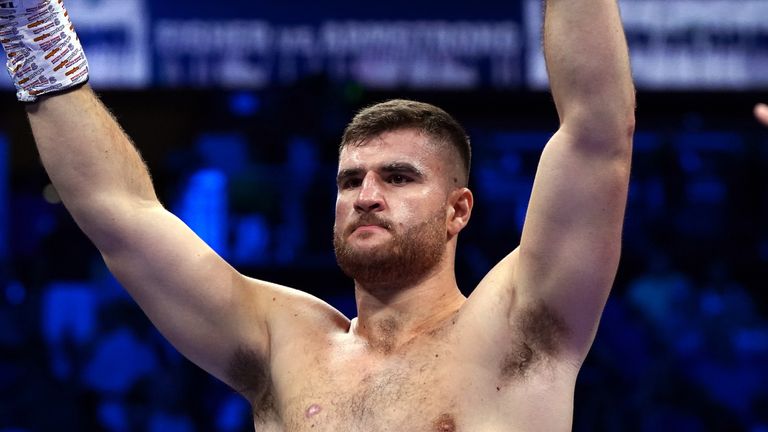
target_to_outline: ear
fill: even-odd
[[[458,188],[451,192],[448,198],[448,206],[447,231],[449,238],[456,236],[467,224],[470,218],[473,205],[473,194],[467,187],[462,188]]]

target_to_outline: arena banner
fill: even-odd
[[[768,80],[768,0],[620,0],[622,18],[629,43],[633,74],[638,88],[648,90],[734,90],[767,89]],[[543,56],[536,50],[528,50],[526,79],[529,86],[536,89],[544,89],[547,82]],[[525,0],[526,39],[529,45],[540,40],[539,28],[541,24],[540,0]]]
[[[376,3],[346,0],[327,2],[293,2],[233,1],[65,0],[89,58],[94,86],[101,88],[260,88],[289,85],[310,76],[323,76],[335,82],[355,82],[369,88],[392,89],[545,89],[547,81],[541,47],[542,0],[451,2],[390,0]],[[634,75],[639,89],[682,89],[691,90],[764,89],[768,83],[768,0],[620,0],[630,48]],[[10,88],[10,80],[5,78],[2,85]]]

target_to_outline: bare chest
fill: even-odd
[[[254,404],[256,430],[260,432],[345,431],[405,431],[422,432],[567,430],[570,426],[575,369],[552,360],[538,333],[520,330],[498,337],[492,337],[483,332],[470,332],[472,326],[451,325],[429,334],[386,354],[372,350],[355,339],[342,336],[298,340],[273,354],[268,390],[262,404]]]
[[[286,431],[402,431],[453,432],[461,430],[462,417],[467,405],[462,389],[468,385],[462,376],[456,355],[438,346],[390,357],[383,360],[352,356],[348,358],[329,358],[323,366],[318,365],[316,371],[305,373],[303,383],[295,388],[293,396],[285,398],[281,404],[281,415]]]

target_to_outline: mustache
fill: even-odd
[[[346,230],[345,229],[345,234],[348,235],[355,231],[358,228],[362,226],[368,226],[372,225],[381,227],[388,230],[392,230],[392,226],[391,222],[375,214],[371,213],[361,215],[357,220],[350,224]]]

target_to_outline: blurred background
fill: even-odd
[[[539,153],[558,125],[540,52],[541,5],[540,0],[455,2],[327,2],[66,0],[92,66],[92,83],[144,155],[162,201],[244,274],[305,290],[326,300],[350,317],[355,315],[351,284],[335,266],[331,239],[335,193],[336,147],[347,120],[364,105],[394,97],[414,98],[442,106],[464,124],[473,140],[474,161],[471,185],[477,201],[472,223],[461,236],[457,264],[460,285],[467,295],[492,265],[516,246]],[[638,128],[621,266],[595,342],[577,383],[574,431],[768,431],[768,131],[751,116],[754,103],[768,100],[768,0],[621,0],[638,92]],[[40,164],[21,105],[15,102],[8,77],[0,89],[0,234],[0,432],[47,431],[252,431],[249,407],[239,396],[183,359],[160,336],[106,270],[97,253],[66,213]]]

